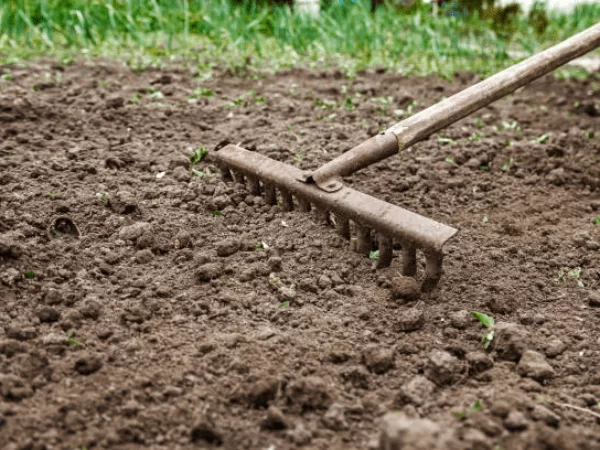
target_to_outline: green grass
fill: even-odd
[[[471,70],[488,75],[514,62],[508,54],[508,49],[527,55],[546,47],[600,21],[600,5],[580,6],[571,14],[552,13],[549,26],[538,35],[525,16],[516,19],[511,37],[493,31],[490,21],[473,16],[466,18],[443,15],[433,16],[427,6],[408,13],[381,7],[372,15],[366,0],[351,2],[327,2],[319,21],[295,13],[287,6],[267,8],[249,0],[237,4],[232,0],[3,0],[0,4],[0,63],[16,62],[49,54],[70,63],[74,58],[101,56],[122,59],[136,70],[162,65],[174,60],[185,60],[208,70],[215,62],[234,70],[261,69],[277,69],[299,65],[314,67],[338,67],[350,75],[364,67],[383,67],[405,73],[453,75],[456,70]]]

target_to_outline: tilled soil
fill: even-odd
[[[203,146],[212,152],[229,141],[304,169],[315,168],[408,114],[429,105],[477,81],[471,74],[459,74],[453,83],[434,78],[409,78],[373,71],[348,81],[339,74],[296,70],[273,75],[246,77],[216,72],[212,78],[186,69],[133,73],[105,60],[63,67],[44,63],[13,67],[0,83],[0,340],[0,449],[67,449],[96,448],[359,449],[378,448],[382,419],[406,440],[403,448],[510,449],[600,449],[600,223],[600,152],[599,85],[593,81],[562,81],[547,77],[403,153],[345,180],[353,187],[460,229],[460,234],[446,245],[445,274],[437,290],[419,296],[412,282],[399,276],[399,261],[381,271],[310,214],[280,211],[238,184],[221,181],[209,157],[191,167],[190,152]],[[480,310],[497,319],[491,347],[486,351],[480,340],[488,331],[468,313]]]

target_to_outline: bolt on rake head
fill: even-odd
[[[374,248],[378,249],[377,268],[389,267],[393,258],[393,247],[395,242],[401,244],[402,266],[402,275],[415,276],[417,272],[417,259],[416,252],[418,248],[424,252],[426,260],[425,275],[421,290],[428,291],[434,289],[441,276],[441,269],[443,256],[442,249],[447,240],[456,234],[458,230],[345,186],[334,192],[324,192],[315,185],[302,182],[303,172],[297,168],[234,145],[228,145],[218,151],[213,155],[221,169],[223,179],[244,184],[255,195],[264,194],[266,203],[273,205],[278,203],[278,191],[283,211],[290,211],[296,208],[304,212],[310,212],[314,207],[323,222],[334,224],[339,234],[352,242],[352,246],[355,251],[368,255]]]

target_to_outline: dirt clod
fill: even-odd
[[[528,334],[522,326],[512,323],[501,322],[496,324],[494,328],[495,332],[494,338],[492,342],[492,347],[498,359],[512,361],[518,361],[527,346],[528,340]]]
[[[561,340],[557,338],[554,338],[547,344],[545,349],[545,353],[548,358],[554,358],[560,355],[567,349],[567,345]]]
[[[103,367],[103,362],[99,355],[95,354],[87,354],[79,357],[75,363],[75,370],[79,373],[83,375],[89,375],[95,373]]]
[[[427,419],[416,419],[410,418],[401,413],[387,413],[382,420],[381,432],[379,442],[378,450],[440,450],[448,448],[448,435],[441,426]]]
[[[362,362],[370,371],[376,374],[383,374],[392,369],[395,365],[395,357],[393,349],[382,347],[376,344],[371,344],[365,348],[362,354]]]
[[[555,371],[546,360],[544,356],[540,353],[532,350],[526,350],[523,354],[517,366],[517,371],[521,376],[528,377],[540,382],[546,382],[554,376]]]
[[[240,248],[240,242],[234,239],[227,239],[218,243],[216,248],[216,252],[218,256],[223,257],[227,257],[235,254]]]
[[[405,311],[401,312],[396,320],[396,327],[398,331],[408,332],[413,331],[420,330],[424,326],[425,322],[425,315],[422,309],[411,308]]]
[[[286,392],[288,403],[295,406],[299,407],[302,411],[318,409],[324,409],[331,405],[332,399],[330,391],[327,384],[322,378],[315,376],[308,376],[292,381],[288,386]]]
[[[477,374],[483,372],[492,368],[494,363],[492,358],[486,353],[479,351],[471,352],[466,354],[465,358],[469,365],[469,374]]]
[[[511,431],[516,432],[522,431],[528,428],[528,421],[526,417],[522,412],[516,410],[512,410],[504,420],[504,424],[507,429]]]
[[[451,354],[445,351],[437,350],[433,350],[429,355],[425,370],[425,376],[434,383],[440,386],[449,384],[456,380],[460,372],[461,368],[459,360]]]
[[[420,375],[416,375],[404,385],[402,387],[396,398],[396,402],[399,406],[406,404],[412,404],[419,407],[429,400],[436,389],[436,385],[424,376]]]
[[[122,227],[119,231],[119,237],[124,240],[132,241],[137,239],[141,237],[145,232],[151,230],[151,224],[144,222],[137,222],[127,226]]]
[[[261,424],[261,426],[263,429],[276,431],[288,429],[290,426],[289,421],[281,410],[273,405],[268,408],[266,417]]]
[[[44,306],[37,310],[37,315],[41,322],[46,323],[52,323],[56,322],[60,319],[61,315],[59,311],[52,307],[48,306]]]
[[[191,440],[193,443],[200,444],[206,443],[209,444],[219,446],[223,444],[223,439],[222,435],[215,426],[214,423],[206,418],[203,418],[195,423],[191,431]]]
[[[531,418],[534,420],[543,422],[547,425],[551,427],[558,428],[560,421],[560,416],[555,413],[546,407],[541,405],[535,405],[531,413]]]
[[[265,408],[269,406],[269,403],[273,401],[277,396],[279,389],[279,380],[276,378],[265,378],[254,383],[248,390],[247,397],[253,408]]]
[[[410,277],[396,277],[391,280],[392,287],[391,288],[392,298],[395,300],[409,301],[413,301],[418,299],[420,295],[419,285],[415,279]]]
[[[328,428],[335,431],[340,431],[348,429],[348,424],[345,417],[345,407],[338,403],[332,403],[324,415],[322,419],[323,424]]]
[[[219,278],[222,274],[222,265],[219,263],[208,263],[198,267],[196,273],[196,277],[198,281],[203,282],[207,282],[213,279]]]

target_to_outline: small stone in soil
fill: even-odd
[[[532,350],[526,350],[523,354],[517,366],[517,372],[522,376],[531,378],[542,383],[550,379],[554,376],[554,370],[546,360],[542,354]]]
[[[79,373],[83,375],[89,375],[94,373],[101,369],[103,365],[102,361],[98,355],[90,354],[81,356],[76,362],[75,365],[75,370]]]
[[[403,277],[396,277],[391,280],[392,285],[391,290],[392,297],[394,300],[413,301],[418,299],[420,295],[419,287],[417,282],[414,278],[401,276]]]
[[[458,359],[446,351],[435,350],[430,353],[425,370],[425,376],[438,385],[443,385],[452,383],[458,377],[461,367]]]
[[[405,332],[415,331],[420,329],[424,326],[425,322],[425,317],[424,312],[420,309],[412,308],[407,310],[400,313],[396,321],[396,327],[398,331]]]
[[[589,295],[588,300],[589,306],[594,307],[600,307],[600,292],[591,292]]]
[[[270,271],[275,272],[280,272],[282,269],[282,257],[273,256],[268,259],[267,263],[270,270]]]
[[[366,346],[362,354],[362,363],[372,372],[378,374],[382,374],[387,372],[395,366],[395,358],[393,349],[383,347],[376,344],[372,344],[367,346]]]

